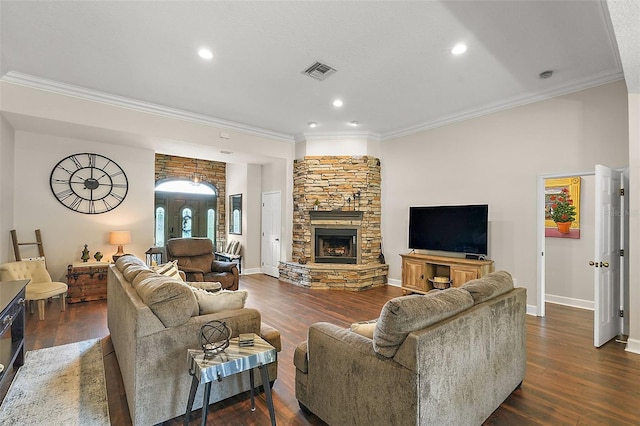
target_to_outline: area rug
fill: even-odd
[[[102,349],[100,338],[75,343],[30,351],[26,353],[24,365],[18,371],[0,408],[0,425],[23,425],[110,426]]]

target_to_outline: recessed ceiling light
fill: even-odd
[[[352,121],[348,123],[350,126],[357,127],[359,124],[359,122],[354,120],[355,121]]]
[[[333,101],[333,106],[336,107],[342,107],[343,105],[343,101],[339,99],[337,99]]]
[[[315,128],[317,125],[317,123],[315,122],[309,122],[308,125],[310,128]]]
[[[467,51],[467,47],[464,43],[460,43],[458,44],[457,44],[452,48],[451,53],[455,55],[459,55]]]
[[[202,48],[198,51],[198,55],[202,58],[207,60],[211,60],[213,58],[213,54],[212,53],[209,49],[203,48]]]
[[[546,79],[551,77],[553,73],[553,71],[551,70],[546,70],[548,71],[544,71],[539,74],[539,78],[542,79]]]

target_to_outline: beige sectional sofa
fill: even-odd
[[[328,323],[315,323],[308,330],[308,340],[297,346],[294,356],[296,371],[296,397],[304,410],[312,412],[330,425],[480,425],[522,382],[525,376],[526,354],[525,337],[526,289],[513,287],[512,277],[505,271],[497,271],[459,287],[441,291],[436,290],[425,295],[412,295],[395,298],[385,304],[373,329],[373,339]]]
[[[234,309],[200,316],[198,302],[190,286],[177,279],[164,276],[152,271],[139,259],[134,256],[123,256],[109,267],[107,288],[108,326],[122,376],[133,426],[153,425],[184,414],[192,378],[188,375],[187,349],[199,349],[199,332],[202,325],[213,320],[225,321],[232,331],[233,338],[241,333],[255,333],[261,335],[279,351],[281,347],[279,332],[263,324],[258,310],[248,308]],[[212,384],[210,403],[212,403],[249,390],[249,374],[245,372]],[[277,376],[277,362],[268,366],[270,381],[275,381]],[[200,386],[195,399],[194,409],[201,407],[203,386]],[[256,384],[261,385],[260,375],[256,375]]]

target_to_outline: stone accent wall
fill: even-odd
[[[349,157],[345,156],[309,156],[294,161],[293,180],[293,233],[292,262],[305,263],[311,259],[311,228],[309,211],[313,210],[317,200],[318,210],[355,210],[363,212],[360,249],[362,264],[379,263],[381,236],[380,220],[381,216],[381,171],[379,159],[368,156]]]
[[[225,240],[226,230],[226,163],[174,156],[159,154],[155,154],[155,181],[167,179],[184,179],[191,180],[196,171],[201,177],[202,181],[206,182],[216,187],[218,194],[218,202],[217,209],[218,215],[217,240]],[[197,162],[197,171],[196,168],[196,160]]]

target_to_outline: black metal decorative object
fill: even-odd
[[[224,351],[229,346],[229,342],[232,332],[230,328],[222,321],[214,320],[206,323],[201,327],[199,336],[200,344],[206,357],[210,357]]]

